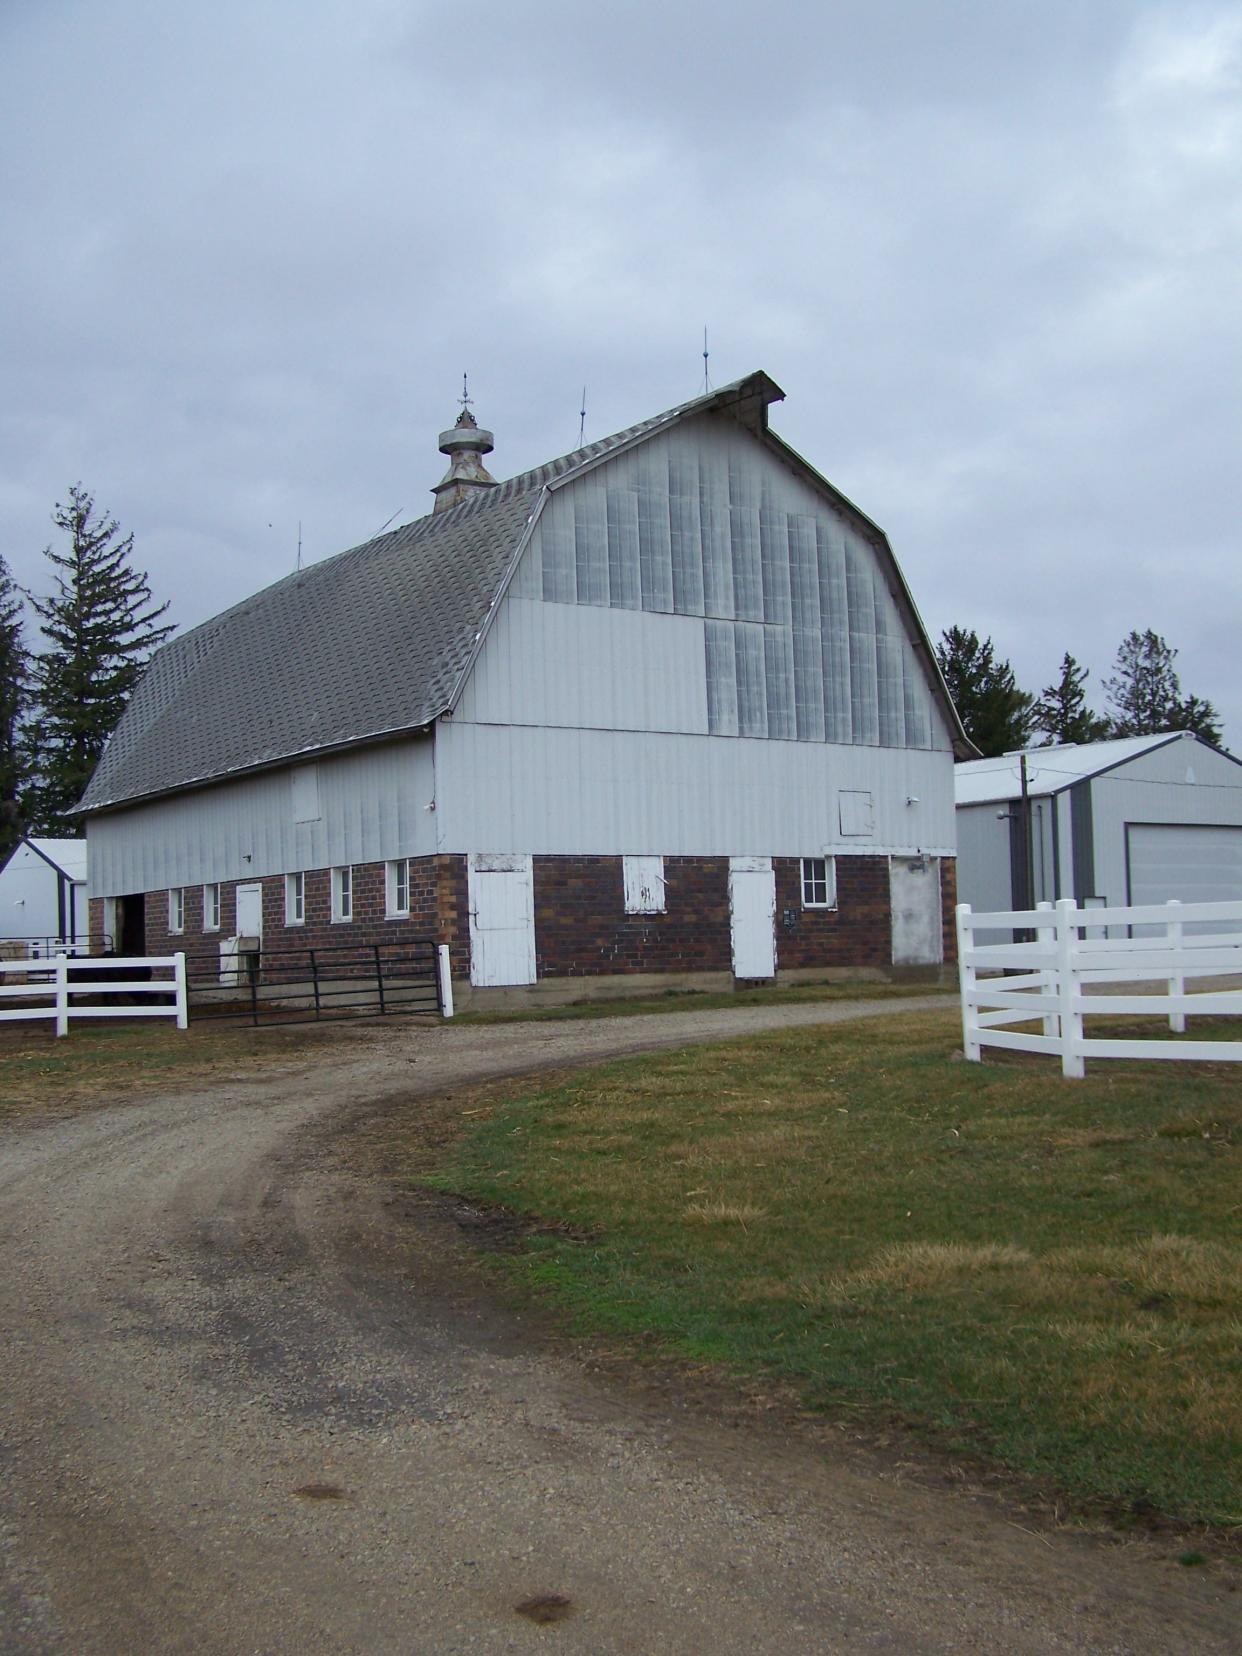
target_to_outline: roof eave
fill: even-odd
[[[344,738],[331,743],[299,750],[280,756],[183,781],[169,787],[126,797],[73,807],[71,813],[89,819],[104,814],[127,810],[193,791],[305,763],[366,747],[429,735],[436,720],[446,709],[438,708],[429,718],[416,724],[396,726],[382,731]]]

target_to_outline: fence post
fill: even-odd
[[[186,956],[183,950],[174,953],[174,972],[176,1019],[178,1029],[185,1030],[188,1025],[188,1000],[186,970]]]
[[[1181,904],[1179,900],[1170,900],[1167,905],[1170,915],[1167,925],[1167,945],[1175,953],[1175,969],[1167,983],[1170,996],[1185,996],[1185,974],[1182,968],[1183,958],[1183,923],[1180,916]],[[1170,1011],[1168,1022],[1171,1033],[1184,1033],[1186,1029],[1186,1013],[1181,1007]]]
[[[55,957],[55,978],[56,1034],[58,1038],[68,1035],[69,1005],[69,991],[67,965],[67,957],[62,954]]]
[[[1085,1064],[1082,1050],[1083,1032],[1083,1017],[1076,1005],[1077,993],[1074,954],[1077,912],[1073,899],[1063,898],[1056,905],[1057,989],[1060,1011],[1060,1039],[1063,1077],[1084,1078]]]
[[[449,946],[440,943],[437,949],[437,968],[440,1006],[442,1014],[445,1018],[453,1018],[454,1009]]]
[[[373,949],[375,970],[377,983],[377,993],[380,1015],[386,1015],[386,1010],[383,975],[380,951],[380,945],[374,944]]]
[[[1054,922],[1050,925],[1041,926],[1036,929],[1035,940],[1038,947],[1044,947],[1051,939],[1055,946],[1056,931],[1055,926],[1055,912],[1051,901],[1042,901],[1037,904],[1038,911],[1047,912]],[[1058,1032],[1058,1018],[1056,1013],[1045,1011],[1043,1018],[1043,1033],[1045,1037],[1054,1038]],[[1039,993],[1045,994],[1054,989],[1055,981],[1054,973],[1041,966],[1039,974],[1041,979]]]
[[[977,975],[973,962],[967,961],[967,951],[973,944],[973,932],[968,918],[972,913],[970,904],[958,904],[955,910],[964,1057],[971,1062],[981,1062],[981,1049],[978,1037],[978,1011],[975,1002],[975,990]],[[447,954],[447,949],[442,946],[442,954]]]

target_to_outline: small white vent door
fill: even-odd
[[[236,933],[240,937],[262,938],[263,907],[262,900],[263,888],[261,883],[238,884],[236,891]]]
[[[536,980],[532,858],[528,855],[471,855],[468,860],[468,891],[471,946],[471,983],[480,987],[528,984]]]
[[[741,979],[767,979],[775,976],[775,877],[770,858],[730,858],[730,905],[733,967],[734,977]]]
[[[890,895],[892,926],[892,963],[896,966],[935,965],[943,962],[943,940],[939,859],[928,857],[893,857],[890,861]]]

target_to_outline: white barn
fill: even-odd
[[[555,997],[597,988],[941,966],[954,893],[953,757],[970,751],[886,536],[768,428],[768,407],[784,393],[759,373],[499,485],[482,464],[493,442],[466,411],[440,441],[450,463],[429,516],[287,578],[159,650],[84,796],[96,925],[133,947],[227,950],[237,936],[260,936],[266,949],[353,938],[382,941],[410,928],[450,945],[459,992],[525,989]]]
[[[85,944],[88,936],[87,876],[87,847],[85,839],[32,837],[21,838],[0,870],[0,942],[11,955],[14,942],[26,945],[24,952],[43,954],[58,943]]]
[[[1025,908],[1030,890],[1036,902],[1072,896],[1079,904],[1106,906],[1182,901],[1242,900],[1242,764],[1189,732],[1168,732],[1089,744],[1045,747],[959,764],[955,770],[959,897],[978,911]],[[1029,804],[1029,876],[1027,818],[1021,792],[1021,763],[1026,757]]]

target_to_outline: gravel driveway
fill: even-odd
[[[1035,1531],[996,1501],[904,1476],[894,1462],[847,1444],[818,1452],[789,1434],[701,1404],[685,1391],[597,1373],[491,1300],[435,1224],[342,1149],[395,1109],[416,1109],[418,1097],[512,1072],[753,1031],[946,1003],[911,1000],[762,1008],[585,1022],[382,1028],[317,1044],[307,1066],[2,1131],[0,1151],[0,1652],[8,1653],[437,1653],[559,1650],[572,1653],[1025,1652],[1238,1652],[1239,1606],[1222,1569],[1180,1570],[1174,1541],[1112,1544]]]

